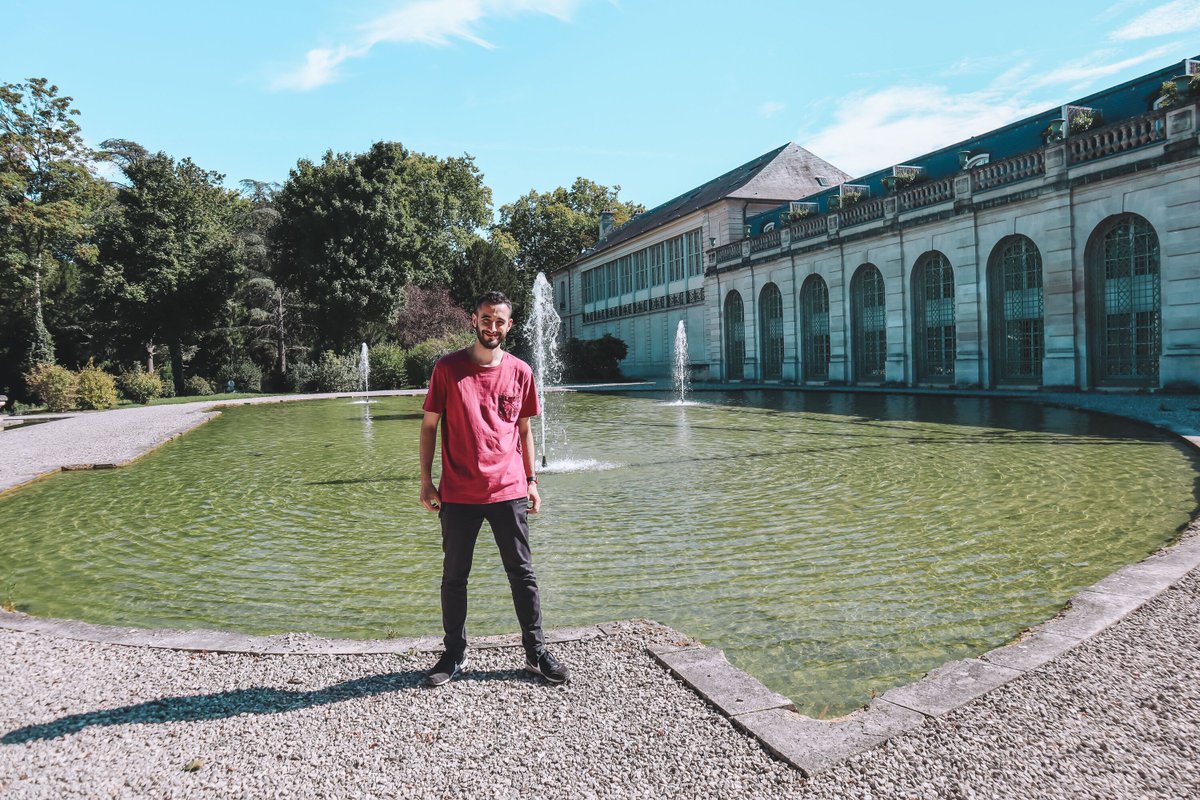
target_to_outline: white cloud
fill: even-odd
[[[1158,60],[1178,51],[1178,43],[1172,43],[1156,47],[1139,55],[1115,61],[1104,61],[1113,54],[1110,50],[1094,54],[1088,59],[1063,65],[1038,77],[1033,84],[1034,88],[1061,84],[1084,85],[1101,78],[1109,76],[1151,60]]]
[[[1200,0],[1175,0],[1155,7],[1143,13],[1111,34],[1111,38],[1119,41],[1130,40],[1177,34],[1200,28]]]
[[[758,108],[759,115],[765,118],[770,118],[776,115],[785,109],[785,104],[777,101],[768,101],[762,103]]]
[[[542,13],[567,22],[582,0],[414,0],[361,26],[361,36],[357,41],[331,48],[314,48],[307,53],[304,65],[279,76],[272,83],[273,88],[306,91],[334,82],[340,77],[339,67],[348,59],[364,57],[378,44],[422,44],[432,46],[447,46],[457,39],[489,49],[494,46],[475,31],[488,17],[517,15],[524,13]]]
[[[853,175],[862,175],[1001,126],[1037,110],[1013,94],[987,90],[953,96],[942,86],[900,86],[846,98],[835,112],[833,124],[799,141],[805,148]]]
[[[943,85],[896,86],[841,98],[833,114],[833,122],[823,128],[798,134],[798,143],[852,175],[862,175],[986,132],[1049,108],[1067,99],[1064,86],[1078,91],[1095,81],[1149,60],[1158,59],[1178,46],[1162,46],[1136,56],[1104,61],[1116,54],[1105,52],[1084,62],[1070,63],[1040,74],[1029,62],[1020,63],[997,75],[988,85],[967,93],[953,93]],[[1057,87],[1053,93],[1044,90]]]

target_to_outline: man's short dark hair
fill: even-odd
[[[475,305],[476,313],[482,305],[508,305],[511,314],[513,309],[513,305],[506,295],[498,291],[490,291],[481,295]]]

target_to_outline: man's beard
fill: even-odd
[[[479,328],[475,329],[477,339],[481,345],[490,350],[497,348],[506,340],[506,332],[502,330],[496,331],[495,335],[496,337],[494,341],[488,341],[485,337],[485,333]]]

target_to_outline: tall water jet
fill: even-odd
[[[685,321],[681,319],[678,323],[674,345],[673,383],[678,405],[683,405],[687,403],[687,396],[690,386],[688,346]]]
[[[370,371],[368,345],[364,341],[361,345],[358,369],[363,395],[363,402],[369,402],[369,373]]]
[[[546,388],[560,384],[562,374],[562,364],[558,349],[558,337],[561,326],[561,319],[555,309],[552,285],[540,271],[534,281],[532,308],[523,330],[532,348],[533,366],[541,411],[539,419],[541,436],[541,464],[544,468],[548,463],[547,431],[551,428],[551,413],[547,406]]]

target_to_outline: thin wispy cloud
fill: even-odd
[[[583,0],[416,0],[402,5],[360,27],[361,35],[354,41],[331,47],[314,48],[307,53],[304,64],[276,77],[271,88],[300,91],[308,91],[334,82],[341,77],[341,67],[348,60],[365,57],[377,46],[383,44],[419,44],[429,46],[447,46],[458,40],[489,49],[495,47],[478,32],[483,23],[489,18],[534,13],[548,15],[567,22]]]
[[[759,115],[768,119],[775,116],[784,110],[786,107],[784,103],[776,101],[767,101],[759,105],[758,110]]]
[[[1066,84],[1077,86],[1083,86],[1146,62],[1159,60],[1179,51],[1179,42],[1173,42],[1152,49],[1138,55],[1113,61],[1106,60],[1115,56],[1115,52],[1111,51],[1096,53],[1084,60],[1065,64],[1040,76],[1033,84],[1033,88]]]
[[[1111,39],[1123,41],[1177,34],[1200,28],[1200,0],[1175,0],[1155,7],[1143,13],[1111,34]]]
[[[1039,73],[1030,62],[1022,62],[997,75],[990,83],[973,92],[960,93],[938,84],[893,87],[846,96],[837,103],[831,124],[817,130],[799,132],[798,141],[809,150],[854,175],[862,175],[972,137],[1036,113],[1063,101],[1065,89],[1080,90],[1096,81],[1146,61],[1159,59],[1178,48],[1177,44],[1154,48],[1136,56],[1119,58],[1112,52],[1104,54],[1111,60],[1092,58]]]

